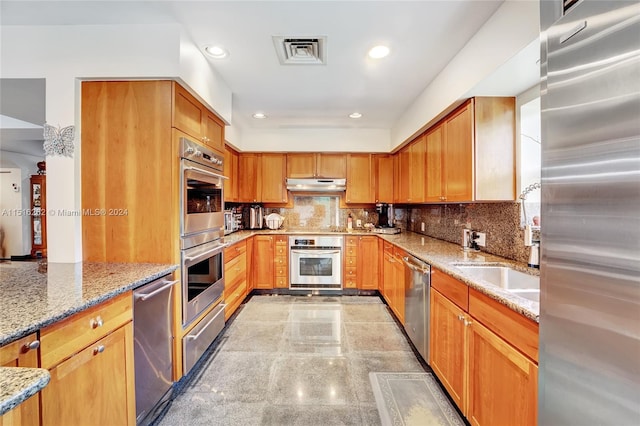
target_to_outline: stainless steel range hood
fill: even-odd
[[[330,178],[321,178],[317,179],[313,178],[297,179],[288,178],[286,181],[287,189],[291,191],[308,192],[341,192],[346,190],[346,178],[338,178],[334,179]]]

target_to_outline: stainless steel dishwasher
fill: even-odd
[[[430,306],[430,265],[413,256],[409,255],[402,258],[405,265],[405,331],[424,360],[427,364],[429,360],[429,328]]]
[[[136,416],[138,425],[146,425],[153,421],[171,395],[172,383],[172,346],[173,342],[171,318],[172,312],[172,296],[174,284],[178,281],[171,281],[164,277],[151,282],[135,290],[133,294],[134,355],[136,402]]]

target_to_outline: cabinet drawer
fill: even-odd
[[[289,284],[288,283],[288,278],[285,274],[284,276],[277,276],[275,279],[275,288],[288,288]]]
[[[235,258],[241,254],[246,252],[246,241],[241,242],[237,243],[228,247],[224,249],[224,259],[225,263],[228,263]]]
[[[357,254],[357,248],[352,246],[347,246],[345,250],[347,256],[356,256]]]
[[[357,257],[353,256],[347,256],[345,260],[345,265],[348,267],[356,267],[357,265]]]
[[[274,260],[274,265],[277,267],[286,267],[287,265],[287,258],[283,256],[276,256]]]
[[[436,289],[459,307],[468,312],[469,302],[469,287],[463,283],[443,272],[432,267],[431,272],[431,286]]]
[[[282,245],[287,246],[288,244],[288,237],[285,235],[277,235],[275,238],[276,245]]]
[[[275,270],[275,276],[278,277],[287,277],[288,273],[288,269],[285,264],[285,266],[281,267],[282,266],[277,266]]]
[[[41,332],[41,367],[49,369],[63,360],[80,351],[126,323],[132,321],[132,292],[127,292],[99,305],[86,310],[45,328]]]
[[[385,241],[383,243],[383,250],[388,253],[393,253],[394,245]]]
[[[346,277],[345,280],[345,288],[356,288],[357,286],[356,281],[356,277],[354,276],[352,277]]]
[[[227,298],[225,295],[225,320],[227,320],[237,309],[245,298],[247,292],[246,285],[246,281],[238,285],[231,294]]]
[[[285,245],[280,244],[276,244],[275,249],[275,255],[278,256],[287,256],[287,246]]]
[[[349,267],[345,267],[345,278],[351,278],[355,279],[355,278],[357,274],[357,268],[355,267],[347,266]]]
[[[346,246],[357,246],[358,242],[358,238],[353,236],[349,236],[345,238],[346,242],[345,243]]]
[[[225,297],[229,294],[238,283],[242,281],[246,281],[246,253],[242,253],[242,254],[233,259],[233,260],[225,265]]]
[[[469,314],[471,315],[489,329],[511,344],[528,357],[538,363],[538,351],[539,327],[537,323],[521,315],[478,291],[474,289],[469,289]]]

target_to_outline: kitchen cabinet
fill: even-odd
[[[261,187],[262,187],[260,178],[262,173],[261,170],[261,154],[251,153],[240,153],[238,160],[238,202],[244,202],[255,203],[261,201]]]
[[[35,258],[40,257],[47,257],[46,206],[46,175],[32,175],[30,179],[31,197],[31,243],[32,247],[31,252],[31,257]]]
[[[289,283],[288,279],[289,273],[288,265],[289,265],[288,257],[289,259],[288,238],[286,235],[279,235],[275,237],[275,244],[274,269],[275,275],[274,288],[289,288]]]
[[[401,156],[399,152],[393,155],[393,195],[394,203],[402,203],[401,182],[401,175],[400,158]]]
[[[285,182],[286,178],[286,169],[287,159],[286,154],[272,153],[261,153],[261,172],[260,177],[261,195],[260,200],[264,203],[285,203],[289,200]]]
[[[346,203],[375,203],[374,172],[372,158],[372,154],[347,154],[347,170]]]
[[[384,243],[383,255],[384,259],[383,272],[383,296],[391,309],[401,324],[404,324],[404,317],[405,281],[404,266],[401,258],[407,254],[402,250],[388,243]]]
[[[38,353],[39,342],[36,332],[6,345],[0,348],[0,366],[5,367],[22,367],[37,368],[39,356]],[[0,426],[18,425],[33,426],[38,425],[40,421],[39,393],[32,396],[25,401],[6,413],[0,417]]]
[[[42,425],[75,424],[109,424],[136,425],[133,355],[132,296],[131,291],[47,327],[41,330],[41,366],[48,369],[51,375],[51,381],[41,392]]]
[[[368,235],[370,236],[349,236],[345,237],[345,267],[344,271],[345,283],[345,288],[355,288],[365,290],[374,290],[378,289],[379,282],[378,269],[378,236]]]
[[[201,143],[221,153],[224,153],[224,123],[184,88],[177,83],[173,82],[173,110],[172,123],[174,127],[182,131]]]
[[[257,289],[274,289],[274,237],[269,235],[255,235],[253,243],[253,268],[252,272],[253,282],[253,287]]]
[[[344,278],[344,288],[351,289],[357,288],[357,275],[358,267],[357,269],[358,261],[358,240],[356,236],[347,236],[345,239],[345,255]]]
[[[515,200],[515,99],[510,97],[477,97],[468,100],[427,132],[427,187],[426,202],[486,201],[507,200]]]
[[[225,281],[224,292],[223,296],[225,305],[225,321],[233,314],[244,300],[247,294],[247,261],[246,242],[242,241],[225,248],[224,253],[225,267],[224,265]]]
[[[224,182],[224,198],[226,202],[238,202],[238,168],[239,154],[233,149],[229,145],[225,146],[224,163],[224,175],[228,178]]]
[[[254,237],[246,239],[246,260],[247,282],[247,295],[253,290],[254,286],[254,281],[252,276],[254,261],[253,263],[254,251]]]
[[[538,327],[536,323],[512,311],[498,302],[436,269],[432,269],[430,357],[430,365],[453,399],[472,425],[510,424],[535,425],[537,420],[537,351]]]
[[[330,153],[291,153],[287,155],[287,172],[286,177],[291,178],[346,178],[347,171],[346,168],[346,154]]]
[[[427,144],[425,135],[422,135],[399,152],[399,180],[400,178],[399,186],[400,196],[397,202],[406,203],[421,203],[425,201],[426,197],[425,190],[426,170],[426,150]]]
[[[375,203],[394,203],[394,160],[392,155],[388,154],[373,154],[374,171]]]

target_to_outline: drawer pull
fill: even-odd
[[[94,347],[93,354],[96,355],[97,355],[105,351],[105,347],[104,345],[100,345],[95,348]]]
[[[460,314],[458,316],[458,320],[462,321],[466,320],[465,319],[464,315]]]
[[[34,350],[39,348],[40,346],[40,342],[39,340],[35,340],[31,342],[24,345],[22,349],[22,352],[25,353],[31,350]]]
[[[103,321],[101,317],[99,316],[94,319],[91,320],[91,327],[94,329],[103,326]]]

